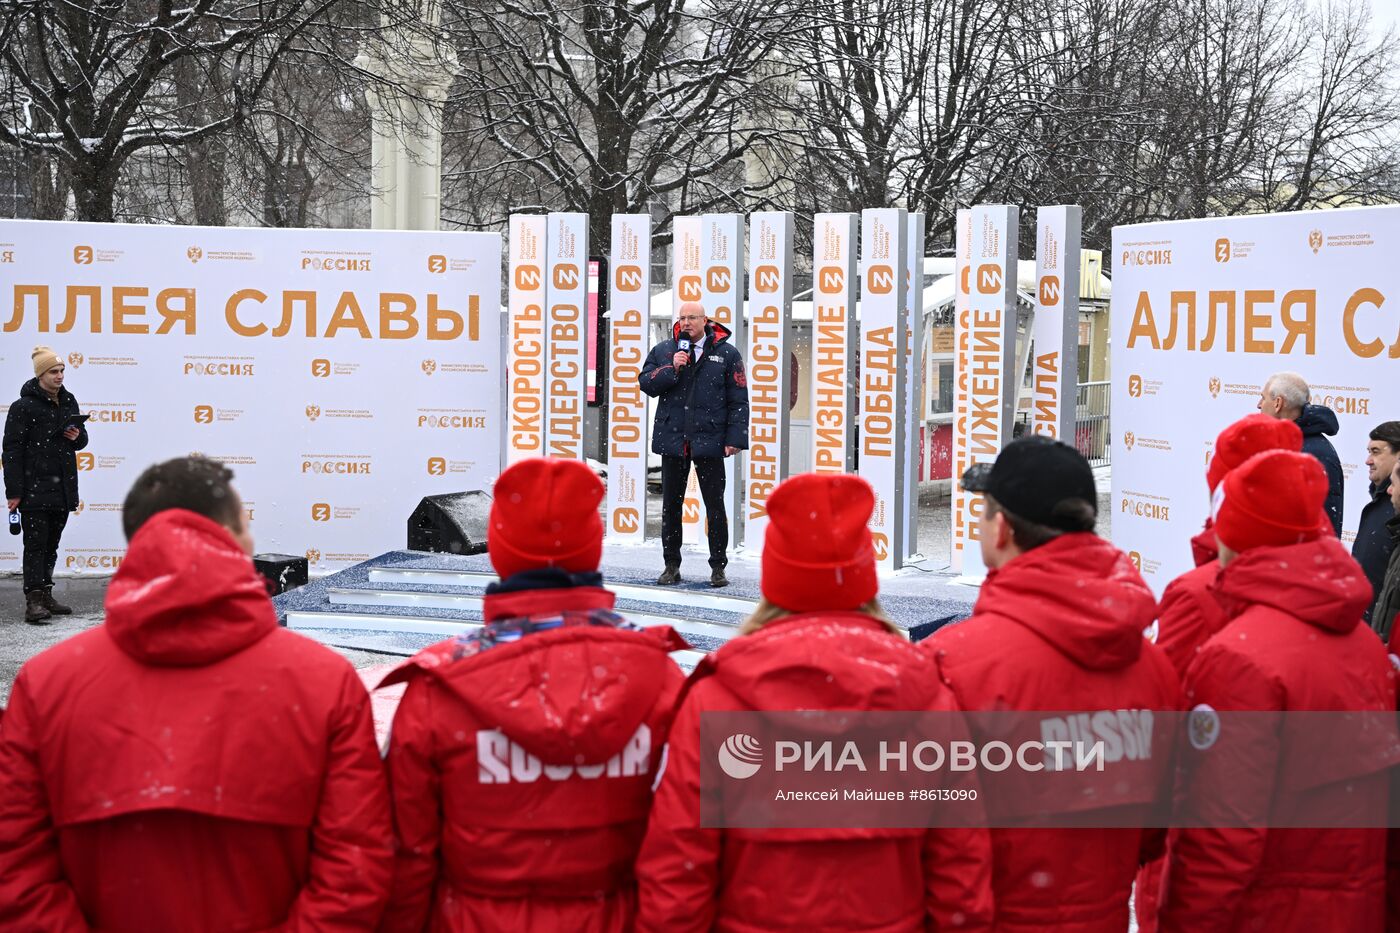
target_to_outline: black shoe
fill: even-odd
[[[44,607],[53,615],[71,615],[73,610],[69,607],[56,601],[52,595],[52,587],[50,586],[41,591]]]
[[[34,590],[26,594],[26,609],[24,621],[32,625],[48,625],[51,614],[44,604],[42,590]]]
[[[668,565],[656,581],[656,585],[665,586],[675,585],[681,583],[681,578],[679,570],[679,566],[674,566]]]
[[[723,587],[728,585],[728,581],[723,567],[712,569],[710,580],[710,587]]]

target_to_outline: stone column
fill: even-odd
[[[380,79],[367,93],[373,124],[372,156],[373,160],[371,220],[372,229],[437,230],[440,224],[442,115],[457,63],[455,54],[421,35],[405,35],[401,32],[359,55],[355,64]],[[436,10],[424,9],[424,15],[436,21]]]

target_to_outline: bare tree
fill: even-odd
[[[122,167],[134,154],[157,147],[195,147],[247,120],[277,67],[299,36],[342,0],[195,0],[181,7],[167,0],[69,0],[13,0],[0,9],[0,60],[4,85],[0,106],[0,140],[59,162],[75,200],[78,219],[113,221],[116,190]],[[206,86],[192,92],[187,82],[201,78]]]
[[[462,64],[459,86],[449,104],[447,181],[455,190],[447,205],[454,219],[469,226],[498,224],[511,205],[576,209],[590,214],[593,236],[605,242],[614,212],[639,212],[660,201],[694,212],[725,205],[741,210],[763,193],[746,183],[742,162],[758,138],[779,131],[753,125],[749,119],[765,90],[755,70],[778,47],[796,0],[728,0],[687,6],[686,0],[545,0],[529,3],[506,0],[487,8],[459,3],[443,18]]]

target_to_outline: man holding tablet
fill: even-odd
[[[10,406],[3,432],[4,485],[7,509],[21,511],[23,530],[23,587],[26,599],[25,622],[44,625],[53,614],[70,614],[72,609],[53,600],[53,577],[61,536],[69,514],[79,504],[76,453],[87,446],[88,438],[75,396],[64,387],[65,366],[61,357],[48,347],[39,346],[31,353],[35,377],[22,385],[19,399]]]

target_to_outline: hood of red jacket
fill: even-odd
[[[1219,555],[1218,542],[1215,534],[1212,520],[1208,518],[1202,530],[1190,539],[1190,543],[1195,566],[1199,566],[1216,561]]]
[[[251,645],[277,627],[276,614],[260,575],[228,530],[212,520],[186,510],[174,509],[157,513],[138,530],[108,588],[105,601],[106,629],[122,651],[146,664],[195,667],[212,663]]]
[[[575,624],[524,636],[517,641],[497,645],[460,660],[432,655],[440,647],[451,652],[452,641],[422,652],[413,660],[467,705],[480,721],[493,725],[546,764],[600,763],[621,751],[647,717],[670,682],[682,678],[668,653],[690,647],[669,625],[639,630],[607,624]],[[494,620],[562,613],[607,613],[616,597],[596,586],[562,589],[535,590],[489,596],[488,616]]]
[[[732,336],[732,331],[724,325],[711,319],[706,326],[707,338],[717,345],[726,341]],[[673,325],[673,339],[680,339],[680,323],[676,321]]]
[[[1325,630],[1344,634],[1361,623],[1362,615],[1372,599],[1372,589],[1363,569],[1336,538],[1327,533],[1312,541],[1283,547],[1263,547],[1251,549],[1238,556],[1222,570],[1214,586],[1232,618],[1252,605],[1265,605]]]
[[[1156,600],[1127,555],[1108,542],[1089,532],[1064,535],[1017,557],[987,576],[973,613],[996,613],[1032,630],[1079,665],[1094,670],[1117,670],[1136,661],[1142,649],[1144,629],[1155,620]]]
[[[753,634],[730,641],[702,663],[713,668],[720,683],[750,709],[779,711],[820,709],[837,710],[925,710],[940,690],[936,663],[869,616],[858,612],[827,612],[796,615],[773,622]]]

